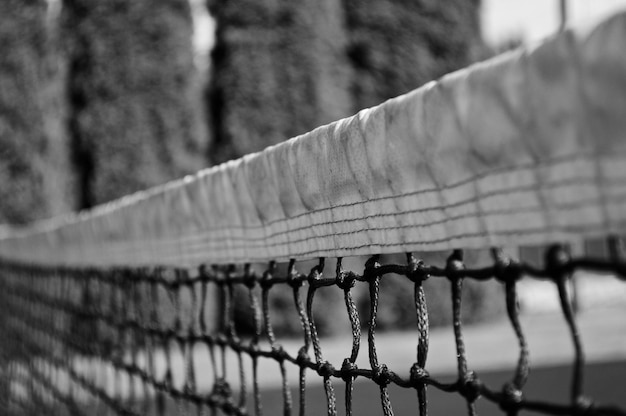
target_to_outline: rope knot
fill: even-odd
[[[232,395],[232,391],[228,382],[223,378],[218,378],[220,379],[217,379],[213,387],[212,391],[212,395],[225,398],[229,397]]]
[[[512,382],[508,382],[504,384],[502,391],[502,400],[498,406],[505,412],[509,414],[516,414],[516,411],[519,410],[519,405],[523,399],[523,392],[516,386]]]
[[[243,281],[244,285],[250,289],[253,289],[256,284],[257,278],[256,273],[251,269],[250,264],[246,264],[244,267]]]
[[[215,342],[218,346],[223,347],[228,345],[228,339],[226,335],[224,334],[218,334],[215,340]]]
[[[346,272],[347,271],[342,271],[337,274],[336,279],[336,285],[343,290],[346,291],[354,287],[356,274],[350,271]]]
[[[297,272],[295,265],[295,261],[293,258],[289,263],[287,277],[287,282],[291,288],[298,288],[302,286],[303,282],[303,275]]]
[[[218,285],[225,285],[227,282],[227,271],[222,267],[212,266],[212,274],[214,282]]]
[[[305,346],[304,346],[299,349],[296,360],[296,363],[301,367],[306,365],[310,360],[310,358],[307,351],[307,347]]]
[[[204,280],[209,279],[209,273],[208,273],[206,264],[200,264],[200,266],[198,268],[198,275]]]
[[[178,288],[189,284],[191,280],[188,271],[184,269],[176,269],[175,272],[175,280],[174,280],[177,285]]]
[[[195,393],[196,389],[196,387],[193,381],[187,380],[182,389],[182,392],[186,395],[192,395]]]
[[[420,366],[415,362],[410,369],[410,379],[411,383],[415,386],[419,386],[424,384],[427,379],[429,378],[429,374],[427,370]]]
[[[287,280],[288,285],[292,288],[299,288],[301,287],[303,283],[303,279],[302,277],[303,275],[296,272],[296,273],[288,275]]]
[[[406,275],[412,282],[416,283],[420,283],[428,279],[430,276],[427,271],[427,268],[425,264],[422,260],[418,260],[412,253],[407,253],[407,270]]]
[[[255,340],[252,340],[249,344],[248,349],[251,356],[254,357],[258,356],[260,351],[260,348],[258,344]]]
[[[375,255],[366,260],[365,267],[363,275],[364,280],[370,282],[378,277],[378,270],[381,266],[379,262],[379,255]]]
[[[387,386],[390,382],[390,373],[387,366],[383,364],[378,367],[374,369],[374,373],[372,379],[377,384],[382,387]]]
[[[446,264],[447,278],[450,280],[455,280],[461,277],[460,272],[466,268],[463,261],[463,250],[454,250],[452,254],[447,258]]]
[[[318,363],[317,371],[318,375],[319,375],[324,378],[328,378],[333,375],[335,370],[333,366],[329,362],[325,361]]]
[[[169,390],[172,388],[173,380],[171,369],[167,369],[163,379],[162,384],[163,385],[165,389]]]
[[[481,396],[480,392],[482,384],[473,371],[471,371],[466,374],[466,376],[460,381],[459,392],[467,401],[471,403]]]
[[[268,289],[272,287],[274,283],[272,278],[273,276],[272,272],[270,270],[266,270],[265,272],[264,270],[262,277],[260,281],[260,285],[262,289]]]
[[[318,265],[314,266],[311,270],[307,278],[308,283],[311,287],[316,288],[320,287],[323,274],[324,263],[324,259],[320,258]]]
[[[508,282],[512,283],[522,279],[522,270],[519,262],[505,255],[502,249],[494,248],[492,251],[492,256],[494,260],[494,277],[503,284]]]
[[[545,254],[545,267],[547,272],[556,280],[563,278],[564,274],[571,271],[569,266],[570,262],[570,256],[563,246],[559,244],[554,244],[548,248]]]
[[[275,359],[279,362],[282,362],[288,358],[288,355],[281,345],[277,345],[272,347],[272,354]]]
[[[574,416],[587,416],[595,413],[594,408],[593,402],[588,398],[583,396],[581,396],[576,399],[574,406]]]
[[[419,283],[423,282],[429,278],[430,276],[427,270],[425,263],[421,260],[416,261],[409,264],[409,269],[406,276],[408,277],[408,279],[415,283]]]
[[[349,358],[345,358],[342,364],[341,371],[342,374],[341,377],[345,382],[348,382],[356,378],[356,375],[352,375],[358,368],[356,364],[352,362]]]

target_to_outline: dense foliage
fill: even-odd
[[[74,208],[71,190],[72,171],[69,165],[69,146],[66,129],[63,120],[66,115],[61,84],[63,69],[58,53],[55,29],[48,26],[45,0],[2,0],[0,4],[0,45],[2,49],[0,56],[0,223],[22,224],[43,217],[62,213]]]
[[[337,119],[351,115],[361,109],[379,104],[387,99],[407,92],[450,71],[463,67],[477,59],[484,48],[480,38],[478,1],[458,0],[441,2],[429,0],[410,1],[396,0],[334,0],[308,1],[208,0],[217,21],[216,46],[213,55],[213,70],[212,87],[209,96],[213,118],[213,141],[210,154],[213,161],[218,162],[259,150]]]
[[[210,156],[213,162],[220,162],[259,150],[322,125],[350,115],[352,108],[349,91],[351,72],[346,52],[347,40],[341,1],[306,1],[210,0],[209,4],[217,22],[216,44],[213,54],[212,88],[209,94],[214,135]]]
[[[110,0],[93,2],[89,0],[65,0],[62,17],[68,54],[69,68],[68,98],[71,109],[70,125],[77,165],[82,181],[82,207],[89,207],[193,172],[205,166],[205,147],[199,102],[194,102],[194,94],[197,89],[193,61],[191,11],[187,0]]]
[[[5,0],[0,3],[0,131],[0,222],[22,223],[74,209],[87,208],[195,171],[209,163],[216,163],[256,151],[405,92],[474,60],[482,46],[479,36],[477,1],[323,0],[319,1],[209,0],[207,5],[217,21],[216,44],[212,54],[210,87],[206,89],[193,62],[192,17],[188,0],[62,0],[60,12],[50,13],[44,0]],[[402,282],[385,278],[381,290],[380,327],[411,327],[414,321],[410,293]],[[314,309],[321,311],[317,322],[322,331],[330,334],[347,323],[334,319],[345,314],[341,292],[321,289]],[[428,282],[430,306],[443,312],[433,314],[435,325],[449,319],[447,282]],[[486,288],[469,288],[468,306],[476,318],[492,309],[483,299]],[[276,291],[270,296],[274,311],[292,307],[292,293]],[[279,333],[297,332],[300,323],[286,320],[279,312],[275,321]],[[237,311],[241,327],[251,324],[245,301]],[[366,305],[366,286],[354,291],[360,305]]]

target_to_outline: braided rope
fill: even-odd
[[[0,264],[0,328],[6,341],[0,347],[0,407],[5,415],[38,413],[88,415],[96,407],[101,414],[131,415],[150,414],[231,414],[236,415],[263,414],[258,364],[261,359],[275,360],[281,372],[283,414],[292,415],[292,400],[286,367],[299,367],[299,415],[306,415],[306,375],[313,371],[323,379],[328,415],[339,414],[333,381],[345,383],[345,414],[353,415],[353,382],[358,376],[379,385],[382,415],[394,414],[388,388],[390,384],[415,390],[420,416],[427,416],[427,387],[458,393],[466,400],[469,415],[476,414],[475,403],[480,397],[498,404],[507,415],[517,415],[521,409],[551,414],[626,415],[626,410],[594,403],[584,395],[584,353],[567,285],[574,271],[582,269],[614,273],[620,280],[626,280],[626,265],[622,261],[619,239],[611,239],[611,259],[572,258],[562,245],[547,249],[544,269],[510,259],[501,250],[493,249],[493,265],[474,269],[465,267],[462,250],[454,250],[444,267],[427,265],[409,253],[406,264],[381,264],[379,256],[370,257],[362,274],[344,270],[342,259],[338,259],[334,277],[324,275],[324,258],[307,274],[297,272],[295,260],[289,263],[286,273],[280,274],[274,261],[258,276],[250,266],[202,266],[195,270],[154,268],[97,270],[93,269],[50,269],[7,263]],[[575,350],[569,403],[561,404],[528,399],[523,392],[530,369],[528,346],[520,320],[516,284],[522,278],[548,279],[556,285],[564,318]],[[461,305],[463,282],[466,278],[481,281],[495,279],[504,285],[506,310],[519,347],[519,357],[511,378],[499,389],[485,385],[473,370],[466,354],[462,326]],[[403,378],[379,360],[376,339],[381,278],[403,276],[412,282],[418,339],[415,363],[411,364],[408,378]],[[457,381],[442,383],[427,373],[429,322],[424,286],[433,278],[447,278],[450,283],[453,325],[457,355]],[[325,361],[313,312],[317,289],[333,286],[341,290],[352,332],[352,348],[339,369]],[[276,338],[269,298],[273,287],[289,284],[302,331],[302,346],[296,356],[285,351]],[[367,342],[370,369],[356,366],[361,344],[361,319],[351,292],[358,283],[368,285],[370,309]],[[240,338],[234,325],[235,287],[246,288],[254,322],[251,339]],[[196,376],[204,370],[193,356],[200,346],[206,349],[213,377],[210,391],[199,389]],[[208,292],[214,288],[219,292],[221,323],[213,330],[207,321]],[[236,354],[239,391],[235,392],[228,383],[227,354]],[[156,307],[165,295],[174,310],[170,315]],[[252,404],[248,404],[247,359],[251,362]],[[184,369],[182,382],[173,380],[178,356]],[[157,355],[164,356],[164,369],[157,369]],[[183,307],[185,295],[189,298],[190,311]],[[269,348],[263,347],[262,340],[269,342]],[[301,290],[308,285],[304,299]]]

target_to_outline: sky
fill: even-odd
[[[482,23],[483,37],[488,44],[495,46],[508,39],[521,38],[527,43],[533,43],[551,35],[558,30],[560,21],[558,0],[482,0],[483,4],[482,15]],[[568,26],[593,26],[618,11],[626,11],[626,0],[567,0],[568,12]]]
[[[482,9],[481,14],[483,37],[489,45],[496,46],[508,40],[521,38],[527,43],[533,43],[553,34],[559,28],[559,0],[482,0]],[[626,11],[626,0],[567,0],[569,26],[593,26],[614,13],[621,11]],[[206,0],[190,0],[194,17],[194,43],[197,52],[204,57],[212,47],[214,40],[215,23],[205,8]],[[61,0],[48,0],[53,9],[57,9]]]
[[[482,9],[481,14],[483,37],[489,45],[496,46],[508,40],[521,38],[527,43],[533,43],[553,34],[558,30],[560,21],[559,10],[559,0],[482,0]],[[567,0],[568,12],[568,26],[593,26],[614,13],[621,11],[626,11],[626,0]],[[215,25],[205,8],[205,0],[190,0],[194,12],[195,28],[195,42],[197,51],[204,57],[213,44]]]

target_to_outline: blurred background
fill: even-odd
[[[520,45],[533,43],[562,29],[565,24],[591,25],[626,6],[626,0],[483,0],[411,1],[389,0],[263,0],[3,0],[0,5],[0,225],[7,227],[91,207],[272,145],[406,92],[447,73]],[[491,295],[476,287],[470,320],[480,320],[503,311],[480,300]],[[400,308],[390,315],[383,327],[403,327],[405,312]],[[519,254],[526,260],[541,263],[541,248],[524,247]],[[606,254],[603,240],[573,248]],[[392,300],[405,292],[391,287],[387,292]],[[487,253],[471,255],[478,265]]]
[[[3,0],[0,9],[0,222],[11,226],[91,207],[272,145],[411,90],[446,73],[520,45],[533,43],[560,30],[566,24],[591,25],[626,6],[626,0],[550,0],[416,1],[378,0],[308,1],[252,0]],[[381,328],[397,329],[412,325],[411,300],[405,289],[392,284],[382,292],[395,306],[381,315]],[[477,321],[503,313],[502,305],[482,301],[491,297],[490,289],[469,284],[469,321]],[[438,289],[436,283],[427,286],[442,314],[433,313],[433,325],[448,323],[448,288]],[[534,263],[542,262],[540,248],[524,247],[519,255]],[[323,333],[332,335],[336,321],[331,314],[318,319]],[[607,251],[602,240],[575,249],[602,255]],[[298,320],[277,326],[280,334],[298,330]],[[487,261],[487,252],[470,254],[470,265]],[[290,302],[289,293],[275,296],[276,308]],[[250,322],[243,295],[240,322]],[[435,263],[442,264],[445,254],[432,253]],[[330,292],[325,298],[329,307],[338,303]],[[529,300],[535,308],[548,308],[540,302]]]
[[[335,1],[225,0],[2,0],[0,12],[0,224],[20,224],[90,207],[261,149],[406,92],[444,74],[507,49],[551,35],[565,22],[590,25],[626,5],[624,0],[585,1],[581,0],[450,0],[446,1],[350,0]]]
[[[404,0],[1,0],[0,5],[0,224],[8,228],[72,211],[86,209],[120,197],[259,150],[407,92],[445,74],[520,45],[531,44],[562,29],[564,25],[593,25],[616,11],[626,9],[626,0]],[[501,366],[487,346],[511,328],[497,329],[505,314],[501,286],[468,282],[464,296],[465,322],[490,323],[468,338],[477,340],[469,353]],[[594,331],[608,325],[614,333],[619,324],[601,313],[626,298],[626,289],[601,276],[581,276],[577,301],[581,311],[600,305],[601,312],[587,313],[591,342],[600,336]],[[394,331],[415,328],[415,312],[407,282],[382,281],[379,329]],[[549,332],[550,313],[559,310],[554,288],[543,282],[524,282],[521,288],[521,307],[530,314],[530,321]],[[322,290],[316,299],[317,321],[323,336],[349,336],[349,325],[339,290]],[[429,281],[426,287],[433,327],[451,323],[448,281]],[[592,348],[591,356],[623,362],[626,342],[623,337]],[[301,332],[296,312],[274,314],[277,335],[288,338]],[[238,331],[249,334],[252,320],[245,294],[239,294],[236,313]],[[271,299],[275,312],[293,308],[290,290],[274,290]],[[586,241],[570,249],[605,257],[607,249],[603,241]],[[415,340],[400,337],[390,340],[388,362],[404,353],[393,350],[393,345],[415,347]],[[515,252],[530,262],[542,263],[539,247],[524,247]],[[488,252],[468,252],[467,266],[488,263]],[[430,253],[424,261],[442,265],[447,253]],[[363,315],[367,313],[367,292],[355,291]],[[453,355],[431,365],[443,372],[450,370],[443,361],[455,365]],[[550,346],[537,343],[550,364]],[[443,337],[440,345],[454,348],[453,340]],[[360,273],[363,259],[351,263]],[[545,314],[537,320],[531,313]]]

